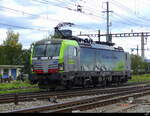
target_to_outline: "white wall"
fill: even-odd
[[[20,75],[21,74],[20,70],[22,69],[18,68],[0,68],[0,72],[3,76],[4,70],[4,69],[8,69],[8,75],[11,76],[11,69],[16,69],[16,77]]]
[[[18,77],[20,75],[19,68],[17,68],[16,71],[16,77]]]
[[[8,71],[8,75],[11,76],[11,69],[9,67]]]
[[[3,69],[0,69],[0,72],[3,76]]]

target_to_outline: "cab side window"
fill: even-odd
[[[69,46],[68,49],[68,53],[69,57],[72,57],[73,55],[73,46]]]
[[[68,49],[68,53],[69,57],[77,56],[77,48],[73,46],[69,46]]]
[[[76,56],[77,56],[77,48],[75,46],[73,50],[73,55]]]

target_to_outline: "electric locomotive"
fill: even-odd
[[[131,65],[130,57],[129,53],[125,52],[122,48],[117,48],[113,47],[113,44],[105,42],[94,41],[86,39],[82,39],[77,37],[71,36],[67,36],[66,39],[54,39],[46,39],[38,41],[34,44],[31,50],[31,61],[30,59],[31,67],[31,73],[29,78],[30,80],[33,84],[38,83],[39,87],[42,88],[54,88],[58,86],[62,86],[68,88],[70,88],[76,86],[80,86],[85,87],[92,86],[94,87],[98,85],[105,86],[113,84],[113,83],[117,84],[126,83],[130,78],[131,80],[131,69],[130,65]]]

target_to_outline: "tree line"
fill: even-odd
[[[137,74],[150,73],[150,63],[144,61],[141,56],[131,54],[131,67],[133,74]]]

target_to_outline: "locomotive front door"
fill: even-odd
[[[79,50],[78,49],[80,48],[73,46],[68,46],[68,47],[65,52],[65,59],[64,57],[65,69],[67,71],[77,71],[79,68]]]

